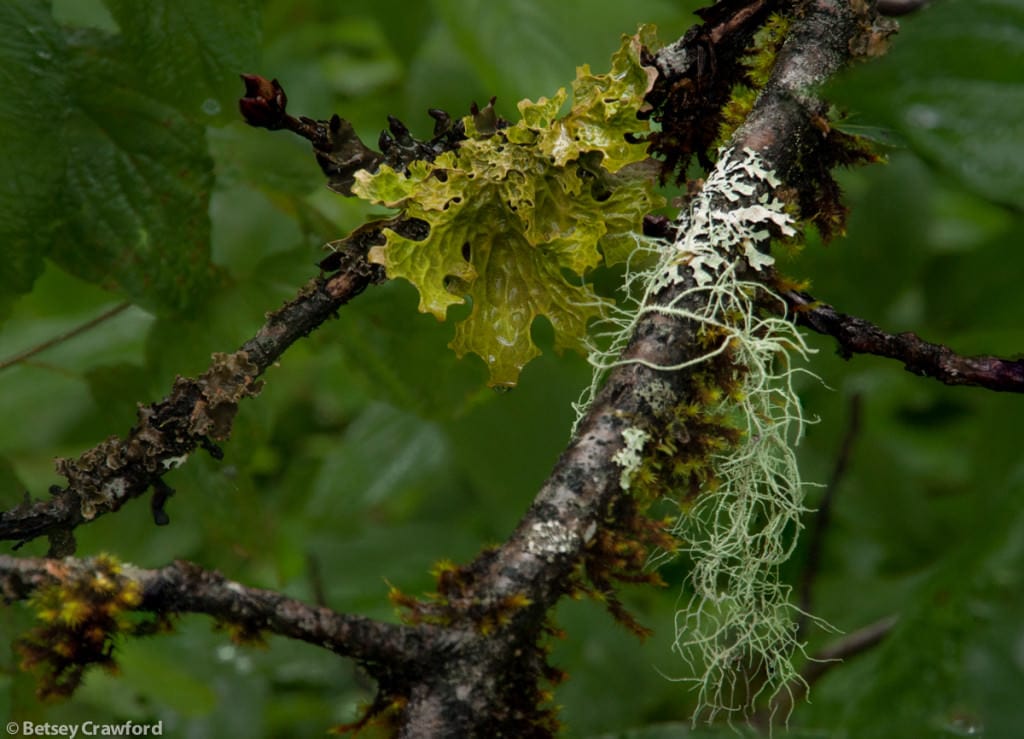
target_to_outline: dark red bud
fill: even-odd
[[[241,78],[245,85],[245,96],[239,100],[239,109],[246,122],[253,126],[270,129],[279,129],[285,126],[287,98],[283,89],[276,79],[270,81],[260,76],[242,74]]]

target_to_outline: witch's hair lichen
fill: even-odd
[[[779,581],[778,568],[791,555],[804,508],[804,490],[793,450],[806,423],[793,383],[795,374],[807,371],[793,365],[810,351],[791,321],[786,319],[784,301],[754,276],[768,277],[774,259],[762,250],[772,237],[795,235],[792,218],[772,193],[780,183],[755,151],[722,151],[715,169],[677,221],[677,239],[670,245],[638,237],[638,250],[661,254],[656,267],[626,273],[626,299],[606,323],[606,346],[590,353],[595,377],[576,408],[581,418],[608,370],[624,363],[640,363],[660,371],[688,370],[684,388],[663,429],[627,439],[615,461],[623,467],[623,488],[650,501],[659,497],[675,500],[679,513],[671,530],[692,566],[687,588],[691,596],[676,617],[673,647],[687,663],[698,700],[696,717],[710,719],[721,712],[749,711],[758,698],[785,690],[799,678],[791,659],[799,644],[787,585]],[[654,365],[641,358],[620,356],[639,321],[654,312],[691,323],[699,354],[672,366]],[[652,554],[651,567],[673,553]]]

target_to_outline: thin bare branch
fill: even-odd
[[[837,491],[846,471],[852,452],[854,443],[860,431],[862,400],[858,393],[850,398],[847,424],[829,481],[810,527],[808,551],[800,585],[800,602],[801,616],[798,621],[799,635],[805,632],[812,611],[813,589],[820,568],[825,539],[831,523],[831,515]]]
[[[898,616],[888,616],[861,628],[847,635],[826,647],[812,657],[801,672],[800,679],[794,681],[787,690],[781,691],[769,708],[759,712],[752,718],[751,723],[757,726],[768,727],[773,716],[785,716],[789,714],[794,704],[805,697],[812,686],[832,670],[842,665],[846,660],[871,650],[886,638],[898,622]]]
[[[118,315],[131,306],[131,302],[123,302],[108,309],[91,319],[67,331],[61,333],[37,345],[11,356],[4,360],[0,361],[0,371],[21,363],[55,346],[66,342],[96,327]]]
[[[1024,392],[1024,360],[1013,360],[991,356],[962,356],[944,345],[927,342],[911,332],[890,334],[867,320],[845,314],[805,293],[789,291],[784,296],[793,310],[799,323],[820,333],[832,336],[839,344],[839,354],[848,359],[854,354],[870,354],[902,361],[906,370],[916,375],[931,377],[949,385],[971,385],[1002,392]]]

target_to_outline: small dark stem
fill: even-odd
[[[96,327],[120,314],[132,305],[130,302],[123,302],[107,310],[95,317],[74,328],[53,337],[35,346],[14,355],[0,362],[0,371],[21,363],[55,346],[68,341]]]
[[[911,332],[896,334],[887,333],[867,320],[841,313],[830,305],[816,301],[811,295],[789,290],[783,295],[793,312],[798,323],[823,334],[832,336],[839,344],[839,354],[848,360],[853,354],[871,354],[902,361],[907,371],[917,375],[931,377],[949,385],[973,385],[996,391],[1024,393],[1024,361],[1007,359],[991,356],[962,356],[944,345],[927,342]]]
[[[843,664],[843,660],[865,653],[881,643],[898,623],[898,616],[888,616],[870,624],[849,634],[823,649],[812,657],[802,671],[799,677],[794,679],[785,690],[780,691],[769,707],[760,711],[752,717],[750,723],[755,726],[767,728],[772,724],[775,718],[788,716],[796,702],[804,698],[811,687],[833,669]]]
[[[860,394],[855,394],[850,399],[847,425],[828,484],[811,526],[806,564],[802,576],[800,591],[800,607],[802,612],[798,621],[798,633],[801,637],[806,631],[810,614],[812,610],[813,590],[820,568],[825,539],[830,526],[836,493],[846,472],[856,438],[860,430],[862,400]]]

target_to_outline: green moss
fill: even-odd
[[[54,584],[39,588],[29,602],[40,624],[18,639],[15,646],[21,657],[21,668],[38,674],[37,693],[43,699],[70,696],[80,684],[87,669],[96,666],[115,672],[114,646],[118,637],[148,634],[168,628],[168,618],[145,616],[135,611],[143,600],[139,584],[123,574],[121,564],[113,557],[102,555],[91,560],[79,561],[52,561],[49,572],[58,579]]]
[[[744,122],[751,111],[761,90],[767,83],[773,70],[778,52],[787,37],[791,24],[787,17],[773,13],[754,37],[753,41],[742,61],[745,84],[737,84],[732,88],[728,102],[722,108],[717,138],[711,148],[717,149],[727,144],[738,127]]]

